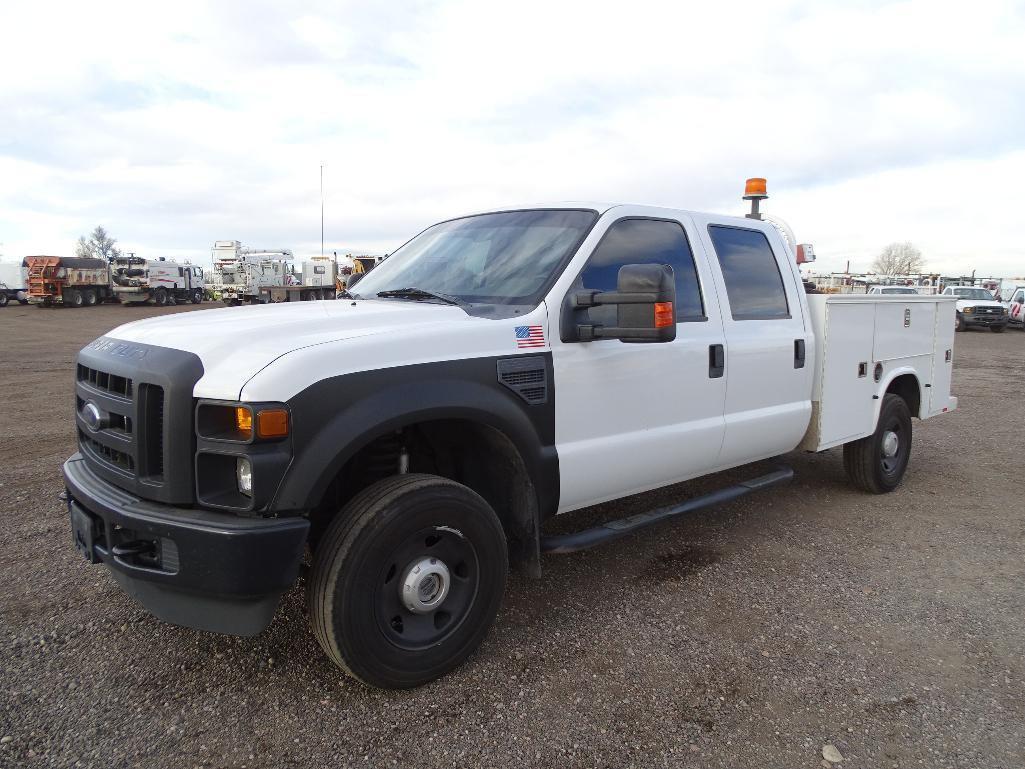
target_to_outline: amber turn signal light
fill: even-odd
[[[672,302],[659,302],[654,304],[654,322],[655,328],[664,328],[670,326],[675,322],[673,304]]]
[[[289,431],[288,415],[288,411],[284,409],[266,409],[258,412],[257,417],[257,436],[260,438],[281,438],[287,436]]]

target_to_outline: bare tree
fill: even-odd
[[[111,261],[121,256],[121,252],[116,246],[117,241],[108,234],[104,227],[98,225],[88,238],[81,236],[76,245],[75,252],[77,256],[100,258]]]
[[[921,251],[909,241],[891,243],[886,246],[872,264],[873,270],[877,273],[885,275],[903,275],[920,273],[926,264]]]

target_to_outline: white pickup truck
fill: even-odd
[[[80,351],[76,379],[78,452],[63,465],[74,542],[90,562],[104,562],[120,585],[160,619],[212,631],[252,635],[270,623],[282,593],[296,582],[307,548],[311,565],[306,580],[312,629],[328,657],[359,680],[381,687],[412,687],[443,675],[480,645],[499,609],[510,561],[539,577],[542,552],[568,552],[617,539],[644,526],[790,480],[788,467],[761,468],[747,481],[667,507],[572,534],[544,535],[542,526],[555,515],[803,449],[816,452],[842,445],[846,469],[857,488],[876,493],[893,491],[903,478],[911,452],[912,418],[926,419],[956,408],[951,383],[954,299],[931,296],[805,295],[793,250],[774,225],[758,220],[644,206],[580,204],[497,211],[451,219],[421,232],[353,286],[341,301],[211,310],[137,321],[115,329]]]
[[[956,299],[955,329],[959,332],[978,326],[988,328],[993,332],[1003,332],[1009,323],[1009,311],[1005,305],[995,299],[993,294],[985,288],[965,286],[947,286],[942,295]]]

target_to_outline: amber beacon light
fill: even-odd
[[[754,177],[746,180],[743,200],[751,200],[751,211],[746,217],[760,220],[762,216],[759,210],[759,201],[768,198],[766,178]]]

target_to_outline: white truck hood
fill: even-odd
[[[957,310],[960,311],[967,307],[989,307],[1004,308],[1003,304],[994,300],[983,300],[963,299],[959,298],[956,303]]]
[[[426,328],[480,321],[454,306],[388,299],[380,300],[303,302],[198,311],[141,320],[120,326],[108,333],[107,337],[191,352],[200,357],[205,373],[195,387],[195,397],[235,398],[249,379],[280,356],[299,349],[363,336],[393,333],[413,329],[421,332]]]

